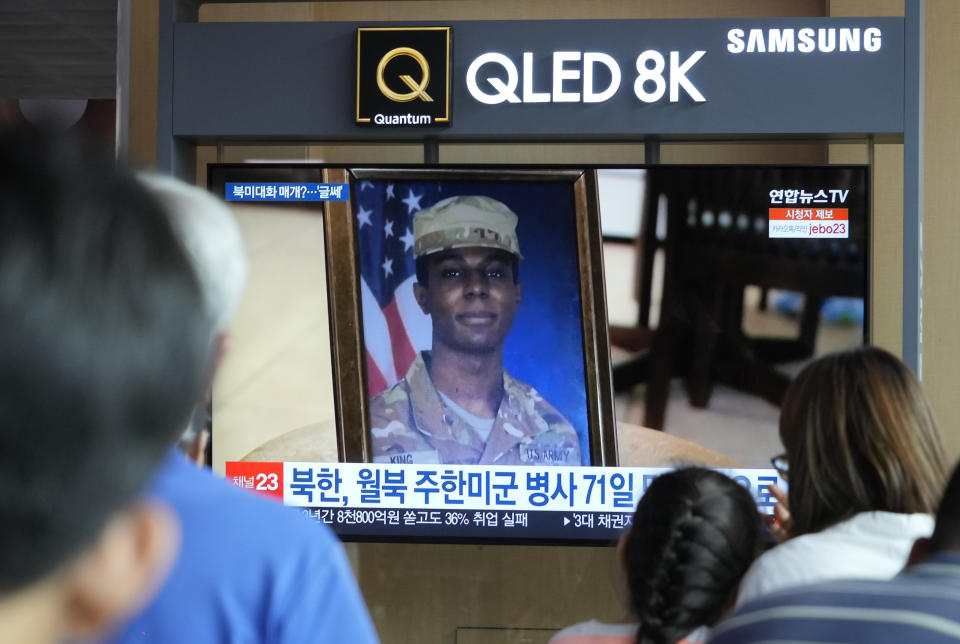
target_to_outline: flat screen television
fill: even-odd
[[[869,188],[867,166],[615,166],[451,165],[431,166],[258,163],[209,165],[209,189],[233,205],[251,259],[248,283],[214,387],[212,402],[213,466],[235,484],[294,504],[347,539],[545,543],[607,543],[628,524],[636,501],[656,474],[682,464],[704,464],[737,476],[768,512],[773,502],[766,488],[780,480],[769,459],[781,452],[776,423],[779,402],[792,376],[814,356],[867,341]]]

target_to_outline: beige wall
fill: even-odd
[[[458,626],[501,626],[551,628],[589,617],[614,619],[622,612],[612,548],[497,547],[376,544],[355,544],[348,547],[373,616],[385,642],[458,642]],[[960,453],[960,405],[953,404],[952,387],[960,378],[960,307],[957,303],[955,250],[960,242],[960,191],[960,132],[953,122],[960,113],[960,90],[954,82],[960,57],[960,43],[953,36],[960,27],[960,4],[954,0],[926,0],[926,81],[924,315],[923,380],[948,434],[953,455]],[[486,2],[422,0],[411,2],[348,2],[205,5],[202,16],[205,20],[351,20],[611,18],[903,15],[903,0],[684,0],[662,1],[500,0]],[[664,145],[663,161],[735,162],[794,161],[872,162],[874,198],[871,318],[874,342],[898,353],[901,345],[902,259],[900,236],[902,209],[902,144],[898,139],[827,144],[823,142]],[[131,146],[134,157],[151,164],[156,154],[156,0],[133,2]],[[417,160],[417,146],[376,150],[353,147],[294,146],[293,154],[333,161],[367,159],[370,155],[389,154],[392,160]],[[523,146],[521,161],[583,161],[583,146]],[[503,146],[478,147],[441,145],[442,160],[486,160],[519,150]],[[642,146],[616,146],[591,152],[611,161],[642,159]],[[218,159],[215,148],[201,150],[201,159]],[[530,630],[527,641],[546,639]]]
[[[261,445],[288,432],[309,426],[314,430],[313,450],[317,461],[337,461],[337,445],[325,258],[318,249],[324,249],[324,219],[317,211],[234,205],[233,211],[246,247],[248,259],[247,285],[242,300],[230,326],[229,349],[219,364],[213,385],[213,470],[223,474],[226,461],[239,461]]]
[[[138,0],[131,3],[130,74],[129,147],[131,159],[135,162],[149,167],[155,165],[157,152],[157,111],[158,27],[158,0]]]
[[[960,409],[954,388],[960,383],[960,315],[957,254],[960,242],[960,130],[956,125],[960,112],[960,89],[956,82],[960,68],[960,45],[955,34],[960,25],[960,4],[954,0],[926,0],[926,88],[924,172],[925,176],[924,196],[923,327],[923,383],[948,434],[949,446],[953,455],[960,454]]]

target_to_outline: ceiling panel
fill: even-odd
[[[116,90],[117,0],[0,0],[0,97],[61,98],[114,98]]]

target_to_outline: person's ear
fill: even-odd
[[[231,339],[229,332],[224,332],[219,334],[215,337],[211,356],[209,372],[207,376],[207,385],[206,389],[208,397],[212,394],[212,390],[214,381],[219,368],[230,349]]]
[[[210,431],[205,427],[198,431],[186,450],[186,455],[189,461],[200,467],[206,466],[206,451],[210,441]]]
[[[166,577],[179,550],[180,528],[176,515],[165,505],[151,501],[140,501],[131,508],[110,520],[97,541],[70,564],[66,572],[67,585],[65,598],[70,636],[74,638],[88,638],[104,631],[132,614],[145,604]]]
[[[522,298],[522,283],[515,283],[515,301],[518,306],[521,302]]]
[[[925,559],[930,555],[930,538],[921,537],[914,542],[906,563],[906,567],[909,567],[919,563]]]
[[[413,287],[414,297],[424,314],[429,315],[430,313],[427,307],[427,288],[418,282],[414,282]]]
[[[215,341],[214,354],[213,352],[211,374],[215,374],[229,350],[231,345],[231,337],[229,332],[223,332],[218,335]]]

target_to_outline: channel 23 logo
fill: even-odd
[[[380,126],[448,126],[450,122],[450,75],[451,27],[412,27],[408,28],[359,28],[357,34],[357,81],[356,122],[361,125]]]

